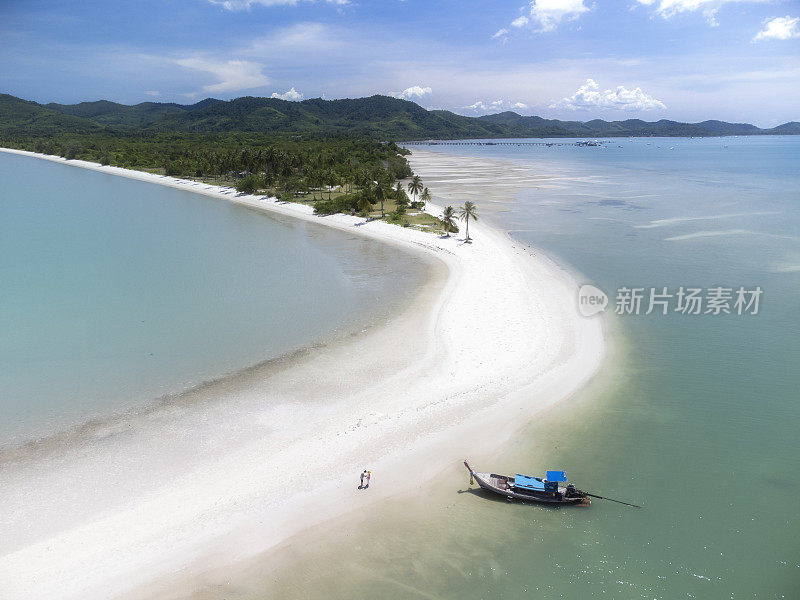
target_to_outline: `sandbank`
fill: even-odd
[[[301,531],[402,494],[425,493],[422,484],[455,461],[493,451],[538,412],[579,390],[600,367],[604,350],[601,320],[581,318],[576,309],[577,284],[570,274],[539,251],[523,245],[481,220],[470,224],[471,244],[465,244],[462,234],[446,237],[347,215],[315,216],[312,208],[186,180],[15,150],[3,150],[196,192],[263,211],[308,220],[424,254],[432,260],[432,276],[407,311],[337,346],[314,348],[251,378],[246,386],[224,381],[197,389],[192,397],[95,428],[77,444],[1,461],[0,573],[3,599],[153,597],[170,595],[154,582],[185,581],[207,570],[221,571],[277,546]],[[437,153],[419,153],[412,164],[423,180]],[[357,490],[358,474],[367,467],[374,473],[369,492]],[[441,207],[430,203],[426,210],[438,215]],[[446,201],[456,203],[451,189]]]

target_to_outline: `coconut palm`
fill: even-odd
[[[380,202],[381,208],[381,218],[385,217],[384,206],[384,202],[386,194],[385,191],[384,186],[380,181],[375,181],[372,189],[373,197]]]
[[[401,207],[406,208],[408,205],[408,197],[402,187],[402,185],[398,182],[395,189],[395,202],[397,207]]]
[[[463,207],[459,209],[459,218],[466,223],[466,229],[465,242],[470,244],[471,240],[469,234],[469,229],[468,227],[470,219],[477,220],[478,218],[475,205],[471,201],[466,201]]]
[[[450,237],[450,233],[454,227],[455,223],[454,222],[455,212],[452,206],[448,206],[443,210],[441,219],[446,236],[446,237]]]
[[[363,213],[365,217],[369,217],[369,212],[372,208],[372,204],[367,194],[362,192],[360,199],[358,201],[358,207]]]
[[[424,202],[425,203],[429,202],[431,199],[431,195],[429,189],[425,187],[422,193],[420,198],[423,203],[423,206],[420,208],[424,208]]]
[[[403,202],[406,197],[402,184],[398,181],[394,189],[395,197],[397,202]]]
[[[423,189],[423,185],[421,179],[418,175],[414,175],[412,179],[407,186],[408,190],[413,194],[415,202],[418,195]]]
[[[339,179],[336,173],[332,169],[328,169],[325,174],[325,181],[328,188],[328,200],[330,201],[332,198],[333,188],[339,183]]]

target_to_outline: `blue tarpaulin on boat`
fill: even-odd
[[[514,486],[534,490],[544,491],[545,487],[543,482],[538,479],[524,475],[516,474],[515,479]]]
[[[567,480],[566,471],[552,471],[548,470],[546,473],[546,480],[552,482],[566,482]]]

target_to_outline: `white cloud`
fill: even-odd
[[[299,48],[310,44],[316,46],[322,43],[336,33],[330,27],[323,23],[319,22],[299,22],[277,30],[265,39],[263,38],[254,42],[254,46],[263,50],[274,48],[274,45],[278,45],[284,48]]]
[[[496,33],[491,36],[492,39],[497,39],[506,40],[507,38],[507,34],[509,33],[509,29],[505,28],[500,28]]]
[[[219,5],[229,11],[242,10],[247,10],[253,5],[272,6],[291,5],[295,5],[302,1],[315,1],[313,0],[208,0],[213,4]],[[323,0],[329,4],[342,5],[349,4],[349,0]]]
[[[297,22],[285,27],[278,28],[264,35],[246,42],[235,50],[236,55],[268,65],[270,69],[281,69],[288,64],[302,64],[304,69],[312,65],[318,69],[322,69],[324,64],[341,68],[341,63],[347,58],[342,54],[349,52],[355,53],[353,40],[348,39],[348,32],[344,29],[318,22]]]
[[[529,108],[527,104],[520,102],[512,102],[504,100],[485,101],[479,100],[470,105],[461,108],[474,113],[481,114],[501,112],[511,110],[526,110]]]
[[[303,99],[304,95],[296,90],[293,86],[292,88],[283,93],[273,92],[270,97],[272,98],[285,100],[290,101],[299,101]]]
[[[653,6],[658,14],[664,18],[669,18],[679,13],[700,11],[710,25],[715,26],[719,25],[716,19],[717,12],[723,5],[738,2],[763,3],[771,0],[637,0],[638,3],[647,6]]]
[[[509,23],[511,27],[520,28],[530,25],[534,26],[537,32],[547,32],[555,30],[561,22],[575,20],[581,15],[589,10],[582,0],[530,0],[527,12]]]
[[[414,85],[400,92],[390,92],[389,95],[398,98],[410,100],[415,97],[420,98],[433,92],[432,87],[422,87],[418,85]]]
[[[156,97],[160,96],[160,92],[156,90],[149,90],[145,91],[145,94],[149,96]]]
[[[764,29],[757,34],[752,40],[755,41],[772,39],[781,40],[785,40],[800,37],[800,17],[793,17],[787,16],[764,20]]]
[[[552,103],[548,108],[564,108],[573,110],[590,109],[610,109],[630,111],[643,111],[657,109],[666,109],[665,104],[642,91],[640,87],[630,90],[620,85],[614,90],[608,89],[602,92],[599,86],[593,79],[587,79],[586,83],[578,88],[573,95]]]
[[[220,81],[216,83],[204,86],[203,90],[210,92],[225,92],[236,91],[266,86],[271,80],[262,73],[262,67],[257,63],[239,60],[219,61],[196,57],[192,58],[174,60],[175,64],[187,68],[212,74]]]

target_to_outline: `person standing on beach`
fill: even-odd
[[[371,471],[366,471],[366,482],[365,489],[368,488],[369,488],[371,475]]]
[[[361,472],[360,479],[360,484],[359,489],[363,489],[365,487],[364,485],[365,477],[367,473],[367,471],[365,470]]]

